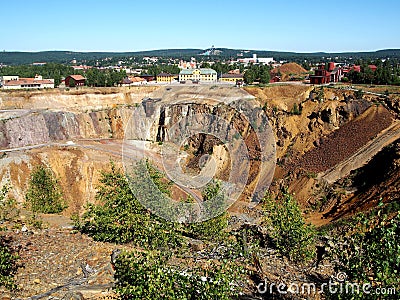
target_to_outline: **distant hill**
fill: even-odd
[[[181,57],[198,55],[204,50],[198,49],[163,49],[161,50],[156,50],[132,52],[83,52],[61,51],[52,51],[30,52],[8,52],[6,51],[0,52],[0,62],[7,65],[30,64],[36,62],[70,63],[74,58],[78,61],[83,61],[98,60],[106,58],[131,57],[161,56],[166,57]]]
[[[131,52],[82,52],[60,51],[24,52],[10,52],[6,51],[0,52],[0,63],[8,65],[30,64],[36,62],[46,62],[69,63],[74,59],[78,61],[89,61],[100,60],[106,58],[130,57],[161,56],[167,58],[189,58],[192,56],[198,56],[207,54],[211,57],[218,57],[222,59],[241,57],[250,57],[255,53],[260,57],[273,57],[277,60],[297,61],[301,59],[313,60],[330,57],[331,58],[345,59],[368,58],[374,59],[385,58],[392,58],[400,59],[400,49],[390,49],[368,52],[324,53],[326,52],[304,53],[273,51],[253,50],[220,48],[212,48],[212,52],[202,49],[167,49],[143,51]]]

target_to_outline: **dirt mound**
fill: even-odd
[[[314,88],[309,86],[303,85],[296,85],[285,84],[281,85],[273,85],[262,88],[256,87],[246,87],[243,89],[260,100],[260,102],[264,103],[269,100],[276,99],[280,100],[283,99],[295,99],[299,98],[303,100],[307,99],[311,90]]]
[[[306,153],[305,155],[291,165],[291,169],[298,168],[302,168],[309,171],[316,172],[326,171],[353,154],[364,145],[392,123],[392,117],[389,111],[382,106],[377,107],[373,106],[356,119],[344,125],[324,138],[322,138],[318,141],[319,145]]]
[[[282,74],[300,74],[308,72],[303,67],[296,63],[287,63],[273,69],[272,72],[277,73],[278,73],[279,70]]]

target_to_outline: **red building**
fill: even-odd
[[[376,71],[377,67],[376,65],[370,65],[368,66],[374,73]]]
[[[333,62],[329,62],[328,65],[328,71],[330,72],[334,70],[335,68],[335,63]]]
[[[325,66],[324,65],[320,65],[319,64],[318,69],[315,70],[315,74],[314,75],[310,75],[310,83],[313,84],[325,84],[330,82],[331,80],[331,73],[327,70],[325,70]]]
[[[69,76],[65,78],[65,84],[67,87],[74,86],[84,86],[85,84],[86,78],[81,75],[69,75]]]
[[[282,77],[275,75],[277,76],[273,76],[270,80],[270,83],[273,83],[280,82],[281,78]]]

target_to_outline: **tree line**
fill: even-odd
[[[151,66],[146,68],[147,69],[143,70],[142,74],[147,74],[151,75],[156,76],[161,73],[179,74],[180,70],[178,66],[176,65],[165,65],[167,64],[157,65],[155,64]]]
[[[87,86],[96,87],[111,87],[117,85],[127,76],[125,71],[119,71],[110,69],[108,70],[101,70],[94,68],[87,70],[85,74],[84,75],[86,78],[86,84]]]
[[[352,83],[361,84],[366,84],[389,85],[400,85],[400,70],[399,63],[395,60],[382,62],[381,60],[371,61],[365,61],[359,60],[355,62],[361,66],[361,72],[357,72],[353,70],[348,73],[347,77]],[[372,71],[369,65],[374,64],[377,68],[375,71]]]
[[[248,68],[244,74],[244,80],[247,84],[251,84],[256,81],[257,81],[262,84],[266,84],[269,83],[270,79],[270,75],[271,67],[267,65],[255,65],[251,64]]]

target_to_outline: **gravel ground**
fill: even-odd
[[[20,258],[18,262],[20,266],[16,275],[16,282],[18,289],[12,294],[0,290],[1,299],[111,299],[113,293],[109,291],[113,282],[113,271],[110,260],[111,252],[118,247],[108,243],[95,242],[91,238],[79,233],[75,233],[70,229],[46,229],[38,231],[10,231],[1,233],[5,238],[10,239],[10,246],[18,252]]]
[[[317,147],[304,154],[300,159],[292,163],[289,169],[298,168],[302,168],[309,171],[316,172],[321,172],[326,171],[353,154],[370,140],[374,138],[379,133],[386,128],[389,127],[392,122],[392,117],[388,110],[384,108],[376,108],[376,110],[373,114],[361,117],[344,125],[326,137],[322,139],[320,146]]]

